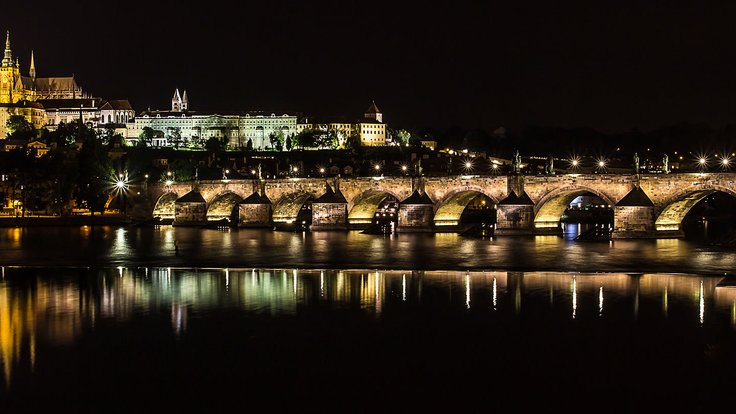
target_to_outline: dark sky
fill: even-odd
[[[210,0],[188,7],[172,1],[142,3],[69,1],[41,2],[12,2],[2,7],[0,30],[11,29],[14,52],[21,57],[22,69],[27,72],[30,49],[34,48],[39,76],[75,73],[83,87],[100,97],[130,99],[136,109],[167,107],[174,87],[187,88],[193,109],[286,110],[318,115],[334,114],[359,115],[374,98],[390,124],[398,126],[443,128],[455,124],[466,127],[587,126],[609,131],[656,127],[682,122],[707,122],[715,126],[736,122],[736,2],[691,1],[680,7],[672,1],[544,1],[465,2],[458,0],[440,4],[391,1],[247,1],[228,3]]]

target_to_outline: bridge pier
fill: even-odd
[[[655,223],[655,217],[654,204],[651,200],[641,188],[637,186],[615,205],[614,210],[614,230],[611,236],[614,239],[641,238],[656,238],[657,234]]]
[[[207,206],[204,198],[197,190],[192,190],[175,201],[174,226],[200,226],[207,223]]]
[[[421,195],[417,189],[410,196],[399,204],[399,210],[397,232],[430,232],[434,231],[433,221],[434,213],[434,203],[424,191]]]
[[[246,198],[238,205],[239,213],[239,227],[252,228],[256,228],[271,227],[272,202],[265,195],[261,195],[255,192]]]
[[[497,208],[497,217],[495,235],[530,235],[534,234],[534,230],[533,226],[534,220],[534,204],[526,192],[522,192],[520,197],[516,192],[511,191],[507,197],[498,203]]]
[[[348,213],[347,208],[347,201],[338,187],[334,192],[329,184],[326,187],[326,193],[312,202],[312,223],[310,227],[311,231],[336,230],[347,230],[347,217]]]

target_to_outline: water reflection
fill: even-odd
[[[254,230],[222,231],[164,226],[156,228],[119,228],[103,227],[0,229],[0,265],[76,266],[81,263],[102,266],[208,267],[279,267],[287,264],[294,267],[317,268],[337,267],[341,268],[452,269],[551,270],[577,272],[677,272],[717,274],[732,272],[736,261],[736,250],[683,240],[616,240],[612,242],[578,242],[555,236],[519,237],[500,237],[489,240],[461,237],[455,234],[401,234],[388,237],[348,232],[295,233]]]
[[[234,269],[120,268],[99,270],[7,268],[0,284],[0,358],[5,383],[10,384],[15,369],[33,369],[39,343],[54,346],[71,344],[81,336],[93,332],[99,320],[123,322],[138,316],[163,316],[170,319],[171,333],[176,336],[186,335],[192,319],[206,319],[208,314],[228,310],[263,316],[286,316],[298,314],[300,309],[323,307],[334,310],[355,309],[377,318],[384,318],[408,308],[454,311],[487,312],[491,315],[555,315],[558,308],[568,308],[567,318],[579,320],[615,318],[625,322],[630,319],[632,306],[637,317],[653,319],[673,313],[682,318],[682,323],[702,325],[715,318],[711,314],[724,314],[731,325],[736,325],[736,289],[720,283],[725,278],[659,274],[577,274],[545,272],[364,271],[360,270]],[[604,291],[606,311],[604,316]]]

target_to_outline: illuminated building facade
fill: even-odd
[[[153,146],[173,146],[172,138],[178,134],[181,140],[187,142],[194,142],[202,145],[209,139],[214,137],[225,143],[231,148],[246,148],[250,139],[254,150],[263,150],[272,148],[270,136],[279,137],[283,139],[297,133],[297,119],[295,115],[284,114],[280,115],[272,114],[268,115],[256,112],[208,113],[189,110],[189,99],[186,91],[181,96],[177,88],[173,96],[171,110],[166,111],[156,110],[143,112],[127,123],[127,138],[130,144],[134,144],[146,126],[152,129],[163,138],[156,138],[153,142]]]
[[[306,130],[313,130],[327,132],[335,132],[340,146],[343,146],[347,138],[353,134],[358,134],[362,146],[382,146],[386,145],[387,127],[383,122],[382,113],[373,101],[362,118],[354,122],[350,122],[345,119],[338,118],[334,119],[319,119],[303,118],[297,126],[297,133]]]
[[[31,52],[30,64],[28,76],[21,75],[20,63],[17,58],[13,59],[10,38],[10,32],[8,31],[6,37],[5,47],[2,60],[0,64],[0,103],[10,104],[25,100],[34,101],[40,99],[73,99],[85,97],[83,90],[76,82],[74,76],[60,77],[37,77],[33,52]]]

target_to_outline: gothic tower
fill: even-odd
[[[12,53],[10,45],[10,32],[8,29],[6,37],[6,43],[4,53],[4,57],[3,57],[1,66],[4,67],[9,67],[13,65],[12,58]]]
[[[34,54],[32,50],[31,55],[30,65],[29,74],[32,80],[35,82],[36,76],[36,72],[34,58]]]
[[[187,111],[188,109],[188,97],[187,92],[188,91],[184,90],[182,99],[182,103],[181,107],[182,111]]]
[[[14,103],[19,100],[24,99],[24,94],[22,82],[20,76],[20,72],[19,65],[13,61],[12,52],[10,44],[10,33],[8,30],[7,34],[5,48],[2,61],[0,63],[0,103]]]
[[[178,90],[178,88],[176,88],[175,92],[172,98],[172,102],[171,111],[174,112],[180,112],[182,109],[182,99]]]

